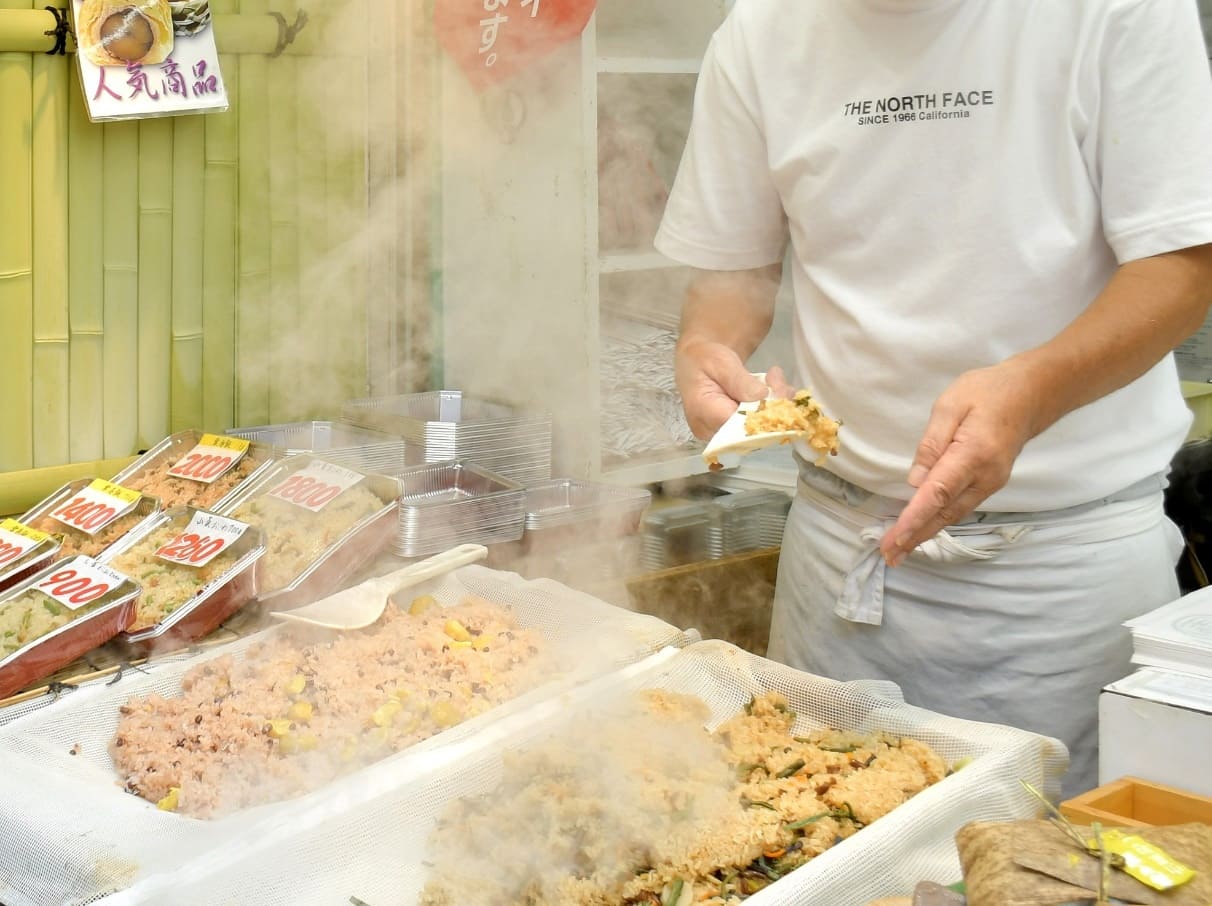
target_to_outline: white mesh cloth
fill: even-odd
[[[634,663],[669,646],[682,646],[699,638],[655,618],[623,610],[549,580],[527,581],[512,573],[472,565],[415,588],[413,595],[432,594],[443,607],[457,604],[470,593],[511,607],[522,626],[540,630],[557,648],[577,654],[581,666],[537,690],[305,797],[252,809],[209,822],[169,813],[121,789],[106,747],[117,726],[118,708],[133,696],[155,692],[167,696],[178,694],[182,675],[199,662],[228,653],[237,655],[278,628],[192,656],[168,658],[124,675],[118,683],[97,680],[55,700],[49,697],[26,704],[0,728],[0,902],[7,906],[54,906],[89,903],[157,875],[171,878],[183,866],[235,842],[275,839],[295,827],[299,815],[343,813],[379,783],[394,791],[400,777],[423,776],[429,765],[446,761],[439,751],[484,731],[507,715],[562,694],[589,679]],[[229,902],[247,904],[277,902],[245,889]],[[173,904],[179,901],[174,893],[162,891],[138,902]],[[280,902],[303,902],[293,894]],[[197,902],[217,903],[203,894]]]
[[[1037,805],[1019,782],[1023,779],[1055,797],[1067,757],[1060,742],[1006,727],[950,719],[906,705],[895,686],[885,683],[839,683],[804,674],[745,653],[725,643],[712,641],[666,650],[565,693],[513,712],[446,746],[415,751],[364,772],[358,780],[298,802],[294,809],[195,858],[174,874],[147,878],[103,902],[110,904],[317,906],[345,906],[354,897],[372,906],[413,905],[426,880],[426,842],[438,816],[453,798],[490,791],[500,778],[503,753],[560,733],[575,735],[578,719],[611,699],[641,687],[658,687],[697,695],[711,706],[713,727],[741,709],[754,693],[781,690],[798,715],[796,730],[825,725],[858,730],[881,729],[927,741],[950,762],[970,756],[972,763],[750,899],[752,905],[860,906],[877,897],[909,891],[922,878],[951,883],[961,876],[953,836],[968,821],[1014,819],[1037,815]]]

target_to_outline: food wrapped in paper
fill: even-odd
[[[78,49],[97,66],[126,66],[130,64],[150,65],[163,62],[172,52],[174,44],[174,26],[172,13],[167,0],[84,0],[77,13],[76,34]]]

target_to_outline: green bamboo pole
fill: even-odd
[[[138,448],[139,377],[138,372],[138,241],[139,215],[137,191],[138,122],[106,123],[103,128],[103,205],[105,221],[103,239],[104,286],[103,290],[104,310],[103,370],[105,386],[104,403],[104,448],[106,457],[128,456]]]
[[[102,128],[89,122],[79,80],[71,77],[68,135],[68,185],[69,207],[68,240],[68,268],[70,335],[70,367],[69,382],[71,431],[69,441],[69,459],[74,462],[97,460],[104,456],[103,429],[104,370],[103,365],[104,326],[102,237],[104,233]]]
[[[32,126],[32,61],[27,53],[0,54],[0,164],[0,325],[0,359],[10,377],[5,390],[4,411],[13,415],[5,418],[4,430],[0,432],[0,471],[30,467],[33,461],[32,398],[31,383],[23,378],[32,372],[33,325],[32,316],[33,290],[32,214],[30,133]],[[0,0],[0,8],[30,8],[29,0]]]
[[[34,116],[31,140],[33,192],[33,339],[32,410],[35,466],[55,465],[69,461],[69,385],[70,351],[67,271],[68,221],[68,152],[70,61],[68,57],[39,55],[33,58],[33,84]]]
[[[171,119],[149,119],[139,123],[138,194],[139,216],[138,252],[138,446],[145,449],[170,433],[172,306],[172,263],[173,127]]]
[[[205,146],[203,244],[203,308],[204,352],[202,364],[203,422],[208,428],[219,429],[232,426],[235,420],[235,340],[237,252],[236,242],[238,199],[238,115],[239,79],[238,60],[226,55],[220,62],[232,109],[205,117]],[[234,13],[234,0],[212,0],[211,6],[215,13]]]
[[[264,57],[247,56],[240,60],[238,119],[239,135],[239,245],[238,314],[236,344],[236,423],[245,426],[269,424],[270,399],[268,351],[275,341],[271,320],[269,289],[269,277],[271,250],[269,199],[269,131],[268,60]],[[241,14],[262,14],[268,10],[268,0],[242,0]]]
[[[290,353],[290,343],[299,323],[299,281],[298,110],[295,101],[298,91],[298,66],[293,58],[284,56],[270,62],[267,74],[270,103],[267,119],[269,148],[270,286],[270,322],[275,331],[274,340],[266,351],[269,364],[269,424],[294,420],[302,372],[300,358]],[[280,4],[282,14],[293,21],[297,6],[293,1]]]
[[[327,219],[332,214],[327,205],[325,156],[326,152],[324,118],[327,112],[328,74],[322,58],[316,57],[298,65],[298,145],[299,149],[297,190],[298,210],[298,254],[300,265],[299,312],[292,338],[293,351],[303,362],[294,401],[298,418],[323,417],[326,413],[324,388],[331,380],[330,362],[335,354],[335,343],[325,336],[329,326],[327,311],[331,301],[326,274],[330,266]]]
[[[202,384],[203,362],[203,250],[205,116],[184,116],[173,119],[172,206],[172,290],[170,432],[203,428]]]

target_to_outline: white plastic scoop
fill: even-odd
[[[718,464],[720,455],[743,454],[800,437],[803,433],[794,431],[770,432],[747,434],[745,430],[746,417],[758,408],[762,401],[746,401],[739,404],[736,412],[725,421],[709,441],[701,454],[709,465]],[[765,382],[766,373],[755,373],[754,376]],[[773,398],[775,394],[771,390],[766,398]]]
[[[466,543],[379,577],[371,579],[304,606],[288,611],[272,611],[270,617],[329,629],[350,630],[365,628],[377,622],[384,612],[389,598],[398,591],[416,585],[454,569],[484,559],[488,552],[485,546]]]

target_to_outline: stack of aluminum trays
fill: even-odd
[[[525,521],[526,494],[522,485],[473,463],[450,460],[407,468],[397,475],[400,487],[399,529],[394,548],[398,556],[408,558],[430,555],[464,543],[491,544],[516,541],[522,537]]]
[[[593,540],[636,533],[643,512],[650,503],[651,494],[648,490],[570,479],[557,479],[526,487],[525,525],[526,539],[532,546],[544,544],[545,538],[562,546],[577,538]]]
[[[404,438],[408,465],[453,461],[472,463],[515,482],[527,485],[551,479],[552,419],[550,413],[526,414],[504,405],[470,397],[457,390],[440,390],[408,395],[365,398],[348,401],[342,408],[342,419],[352,424]]]
[[[669,507],[649,512],[643,520],[641,561],[645,568],[655,570],[723,557],[722,511],[711,502],[697,502]]]
[[[725,556],[759,549],[780,546],[787,512],[790,505],[790,497],[786,494],[772,489],[752,489],[736,492],[716,499],[712,504],[721,510],[722,549]]]
[[[243,428],[229,429],[226,434],[271,446],[279,455],[290,456],[303,453],[313,453],[333,463],[359,471],[393,475],[408,466],[405,441],[401,437],[338,421],[304,421]]]

